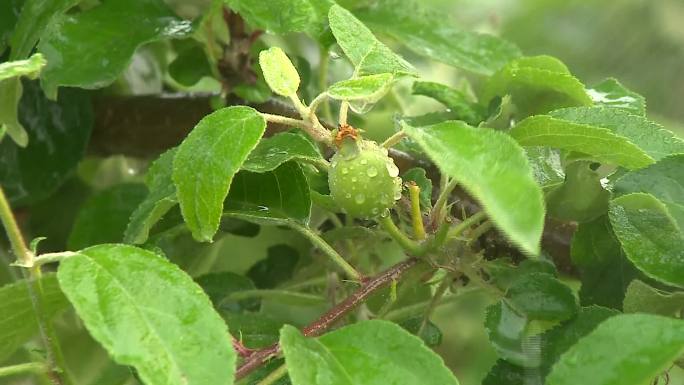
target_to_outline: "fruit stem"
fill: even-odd
[[[459,224],[451,230],[450,230],[448,234],[448,238],[454,238],[460,236],[464,231],[486,218],[486,213],[483,211],[481,211],[465,219]]]
[[[307,238],[317,247],[322,251],[352,279],[359,282],[362,282],[364,277],[336,251],[335,251],[333,247],[324,240],[310,228],[299,224],[291,223],[290,227],[299,232]]]
[[[409,238],[396,226],[388,212],[386,215],[378,217],[379,222],[393,239],[403,248],[411,254],[415,256],[420,256],[424,254],[427,250],[424,246],[413,240]]]
[[[412,224],[414,236],[417,240],[424,240],[426,236],[422,215],[420,205],[420,187],[416,184],[414,182],[410,182],[408,186],[411,205],[411,210]]]
[[[382,147],[387,148],[388,148],[392,147],[400,142],[406,135],[404,131],[400,130],[388,138],[382,143]]]
[[[0,368],[0,377],[8,376],[17,374],[21,373],[30,372],[39,373],[45,371],[46,367],[44,363],[38,362],[29,362],[31,363],[26,363],[8,366]]]
[[[340,107],[338,120],[339,122],[339,126],[346,126],[347,124],[348,117],[349,103],[345,101],[342,101]]]

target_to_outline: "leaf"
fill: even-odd
[[[551,275],[544,273],[530,273],[524,275],[516,280],[513,284],[506,292],[506,302],[518,313],[525,316],[529,319],[552,321],[564,320],[572,317],[577,311],[578,305],[572,290]]]
[[[28,135],[25,129],[19,120],[18,111],[18,106],[22,97],[23,88],[19,77],[0,80],[0,94],[4,96],[0,101],[0,140],[7,134],[19,147],[26,147],[29,141]]]
[[[35,79],[46,64],[44,57],[38,53],[33,55],[29,59],[23,60],[19,60],[0,63],[0,81],[13,77],[27,76],[31,79]]]
[[[278,342],[279,336],[279,331],[284,322],[280,322],[262,313],[253,313],[249,312],[243,313],[238,313],[225,311],[220,312],[229,326],[233,336],[243,343],[244,346],[254,349],[263,348]]]
[[[183,216],[195,239],[202,242],[211,241],[218,228],[222,213],[223,202],[227,195],[234,175],[240,168],[250,152],[257,144],[265,130],[266,123],[260,113],[250,107],[238,106],[220,109],[203,118],[179,147],[173,162],[173,171],[172,176],[176,189]]]
[[[416,184],[420,189],[420,202],[423,208],[428,208],[432,206],[432,188],[433,190],[432,182],[427,176],[425,169],[419,167],[415,167],[410,169],[403,173],[401,177],[404,183],[412,182]]]
[[[442,331],[432,322],[426,319],[422,316],[418,316],[403,320],[399,325],[411,333],[421,338],[428,347],[435,347],[441,345],[443,336]]]
[[[410,138],[416,141],[442,171],[459,182],[463,187],[481,203],[487,214],[500,230],[505,234],[526,253],[537,255],[544,221],[544,209],[541,189],[534,181],[532,171],[523,151],[508,135],[485,128],[480,129],[471,127],[461,122],[452,121],[421,128],[412,127],[403,122],[402,127]]]
[[[525,147],[525,152],[533,172],[535,180],[545,190],[555,187],[563,183],[565,179],[565,172],[562,166],[559,151],[546,147],[533,147]]]
[[[285,244],[270,246],[267,251],[267,258],[256,263],[251,267],[247,273],[248,277],[253,280],[257,287],[266,289],[273,288],[285,282],[291,278],[300,259],[299,251],[290,246]]]
[[[521,366],[534,368],[538,366],[540,362],[540,358],[535,351],[535,347],[538,343],[532,342],[526,335],[528,320],[525,316],[518,313],[508,305],[507,301],[501,300],[487,308],[484,323],[488,336],[490,342],[500,357],[507,361]]]
[[[274,225],[283,225],[293,221],[302,224],[308,223],[311,206],[308,184],[300,166],[292,162],[287,162],[273,171],[262,173],[253,173],[244,171],[237,174],[226,201],[225,215],[245,220],[259,224]]]
[[[77,250],[97,244],[121,241],[130,216],[146,195],[146,188],[140,184],[120,184],[99,193],[88,199],[79,211],[73,226],[67,243],[70,250]]]
[[[613,190],[616,195],[623,195],[629,193],[638,192],[649,193],[666,205],[671,215],[677,222],[680,229],[684,229],[684,155],[680,154],[667,157],[660,160],[656,163],[643,169],[632,171],[624,175],[617,180],[614,185]]]
[[[650,315],[635,314],[631,315],[617,315],[608,319],[567,351],[553,368],[547,379],[547,385],[581,384],[586,385],[638,385],[650,382],[684,352],[684,321]]]
[[[644,97],[628,89],[617,80],[613,78],[608,78],[588,89],[587,92],[594,102],[595,105],[622,109],[632,114],[645,116],[646,112],[646,102]]]
[[[80,13],[60,15],[52,20],[38,46],[38,50],[47,58],[48,64],[42,75],[42,84],[48,97],[52,98],[56,96],[58,86],[67,86],[85,88],[100,88],[112,83],[128,64],[136,48],[145,43],[162,39],[187,37],[193,30],[190,22],[179,18],[160,0],[120,0],[106,2]]]
[[[634,280],[628,286],[623,305],[624,313],[647,313],[673,317],[684,307],[684,292],[679,292],[669,293],[658,290],[639,280]]]
[[[19,120],[27,130],[29,146],[21,148],[6,139],[0,143],[0,183],[11,202],[15,205],[25,205],[45,199],[58,189],[67,178],[82,158],[91,133],[93,122],[93,113],[89,96],[81,90],[71,89],[64,90],[56,102],[50,101],[45,98],[37,82],[28,82],[24,83],[24,91],[18,110]]]
[[[522,367],[513,364],[499,358],[483,380],[481,385],[524,385],[527,378],[526,374],[526,369]]]
[[[485,115],[484,108],[474,103],[470,102],[464,93],[460,91],[440,83],[422,81],[418,81],[413,83],[412,94],[430,97],[445,105],[448,109],[456,115],[456,120],[462,120],[471,125],[476,125],[484,119]]]
[[[64,260],[59,266],[58,277],[60,285],[90,333],[109,353],[118,364],[134,366],[143,383],[155,384],[233,384],[236,357],[226,326],[198,285],[179,268],[152,252],[126,245],[104,244],[83,250],[77,255]]]
[[[586,161],[576,161],[566,165],[565,173],[565,182],[548,192],[546,196],[548,214],[560,220],[567,221],[587,222],[606,213],[611,195],[603,186],[601,182],[601,175],[592,169],[592,162]]]
[[[31,53],[34,47],[43,34],[50,21],[60,16],[69,9],[78,4],[79,0],[26,0],[19,15],[11,41],[12,50],[10,57],[11,60],[22,59],[28,57]]]
[[[271,137],[262,139],[250,154],[243,164],[241,169],[255,173],[271,171],[277,168],[288,161],[292,161],[310,163],[317,166],[323,166],[327,165],[315,144],[305,137],[297,133],[287,132],[277,134]]]
[[[386,73],[381,74],[369,75],[351,79],[345,80],[335,83],[328,88],[327,93],[333,99],[349,101],[363,100],[372,103],[376,102],[390,90],[394,78],[392,74]]]
[[[642,193],[633,193],[616,198],[610,203],[609,216],[615,233],[621,244],[627,256],[634,264],[638,268],[649,276],[662,282],[677,286],[684,287],[684,234],[670,215],[665,205],[650,194]]]
[[[412,335],[397,325],[386,321],[374,320],[353,324],[329,333],[317,339],[304,338],[298,330],[290,326],[283,326],[280,340],[288,367],[289,375],[294,385],[326,384],[356,384],[373,385],[378,384],[412,385],[422,383],[447,384],[459,384],[438,355],[424,345],[420,339]]]
[[[24,4],[24,0],[10,0],[6,1],[0,2],[0,56],[4,54],[10,39],[14,31],[16,22]]]
[[[124,239],[125,243],[142,244],[147,240],[151,229],[166,213],[178,203],[175,186],[172,179],[173,160],[178,148],[173,148],[162,154],[158,159],[153,162],[148,171],[146,177],[146,184],[149,191],[147,195],[131,215],[126,229],[124,233]]]
[[[496,96],[511,95],[514,102],[524,116],[540,114],[556,109],[564,107],[591,105],[592,101],[581,82],[571,75],[566,66],[557,59],[549,56],[536,56],[532,57],[525,57],[513,60],[493,75],[486,84],[482,97],[482,102],[489,102]]]
[[[553,111],[549,115],[555,118],[580,124],[609,129],[616,135],[626,138],[654,159],[659,160],[669,155],[684,152],[684,140],[680,139],[657,123],[652,122],[641,116],[634,115],[625,110],[602,107],[581,107],[579,108],[570,108]]]
[[[520,55],[520,50],[514,44],[492,35],[464,31],[456,27],[458,23],[444,14],[423,6],[423,2],[400,0],[383,0],[374,2],[371,6],[359,9],[356,13],[361,20],[376,32],[388,35],[404,45],[409,49],[419,54],[453,66],[484,75],[490,75],[512,59]]]
[[[331,0],[273,0],[266,2],[259,0],[226,0],[227,5],[242,16],[253,27],[266,30],[276,34],[284,34],[292,32],[305,32],[316,39],[323,33],[329,7],[335,3]]]
[[[195,40],[191,39],[178,41],[183,43],[178,44],[180,47],[177,52],[177,57],[168,65],[168,74],[176,81],[183,86],[190,87],[198,83],[203,77],[212,77],[212,69],[203,46]]]
[[[195,280],[209,297],[213,304],[215,309],[219,311],[226,311],[239,312],[245,310],[258,310],[259,306],[259,301],[253,298],[244,300],[236,301],[230,297],[232,293],[247,290],[257,289],[252,280],[244,276],[230,272],[219,272],[217,273],[211,273],[203,275],[195,279]]]
[[[584,124],[576,123],[546,115],[537,115],[525,119],[512,128],[510,132],[511,136],[524,146],[546,146],[588,154],[600,162],[622,166],[629,169],[638,169],[654,163],[654,159],[625,137],[616,134],[605,128]]]
[[[277,94],[288,97],[296,95],[300,84],[300,78],[296,69],[283,50],[278,47],[272,47],[267,50],[261,51],[259,55],[259,63],[263,72],[265,80],[271,89]]]
[[[376,38],[368,28],[351,13],[338,5],[333,5],[329,11],[329,18],[330,28],[339,45],[355,67],[354,75],[359,76],[374,74],[389,73],[415,75],[415,70],[412,65],[393,52]]]
[[[39,334],[39,327],[29,293],[26,280],[22,280],[0,287],[0,314],[4,315],[0,319],[0,361],[4,361],[33,336]],[[39,282],[42,287],[42,313],[49,320],[69,307],[69,303],[59,288],[55,274],[48,273],[43,275]]]

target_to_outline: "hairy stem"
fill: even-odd
[[[388,148],[392,147],[397,144],[404,138],[406,137],[406,133],[402,130],[399,131],[392,135],[383,142],[382,145],[384,148]]]
[[[330,145],[332,141],[331,133],[327,130],[318,122],[318,126],[309,121],[291,118],[283,116],[264,113],[261,113],[262,117],[268,122],[296,127],[300,128],[306,132],[314,140]]]
[[[407,237],[394,223],[391,217],[392,216],[388,214],[378,218],[379,222],[391,237],[403,248],[413,255],[420,256],[424,254],[426,250],[424,246],[417,242]]]
[[[27,247],[22,234],[15,219],[3,190],[0,187],[0,219],[2,222],[11,245],[12,249],[20,264],[26,266],[32,266],[33,262],[33,254]]]
[[[361,287],[318,319],[303,329],[304,336],[317,336],[323,333],[334,325],[345,316],[361,304],[365,302],[373,293],[382,288],[397,280],[406,272],[418,264],[418,259],[414,258],[410,258],[395,265],[377,276],[365,281]],[[237,369],[236,376],[238,380],[244,377],[279,354],[280,348],[278,344],[277,344],[258,350],[245,359],[241,366]]]
[[[30,363],[26,363],[9,366],[4,367],[0,367],[0,377],[9,376],[22,373],[40,373],[46,370],[45,364],[40,362],[32,362]]]
[[[347,124],[348,117],[349,103],[345,101],[341,102],[339,113],[338,120],[340,126],[346,126]]]
[[[433,208],[432,213],[433,217],[432,219],[432,223],[441,223],[446,216],[446,206],[448,199],[451,195],[451,193],[457,185],[457,180],[452,180],[442,188]],[[444,175],[443,178],[447,178]]]
[[[292,223],[290,227],[299,232],[307,238],[318,248],[322,251],[352,279],[359,282],[363,280],[363,275],[352,266],[329,244],[318,235],[318,234],[308,227]]]
[[[460,236],[464,231],[468,229],[472,226],[478,223],[487,217],[486,213],[483,211],[481,211],[467,218],[462,222],[449,231],[448,236],[450,238],[454,238]]]
[[[287,368],[286,364],[282,364],[281,366],[276,369],[267,376],[260,381],[257,385],[271,385],[278,381],[278,380],[286,374],[287,374]]]

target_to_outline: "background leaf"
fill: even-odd
[[[434,82],[421,81],[413,82],[412,94],[430,97],[438,101],[447,107],[455,116],[455,120],[462,120],[471,125],[478,125],[484,118],[486,112],[483,107],[468,100],[468,97],[462,92],[446,85]]]
[[[640,193],[633,193],[616,198],[611,203],[609,211],[609,217],[615,233],[621,244],[627,256],[634,264],[638,268],[649,276],[663,282],[684,288],[684,235],[670,215],[665,205],[650,194]]]
[[[228,6],[237,12],[252,26],[277,34],[284,34],[292,32],[305,32],[315,38],[320,36],[323,32],[329,7],[335,3],[331,0],[277,0],[266,2],[259,0],[226,0]]]
[[[261,51],[259,55],[259,62],[266,82],[275,93],[287,97],[296,95],[300,82],[299,74],[294,66],[283,50],[278,47],[272,47],[267,50]]]
[[[549,274],[543,273],[530,273],[522,276],[516,280],[506,293],[506,300],[508,304],[520,314],[525,316],[529,319],[553,321],[564,320],[573,316],[577,311],[578,306],[574,295],[571,289]]]
[[[173,179],[177,192],[183,216],[195,239],[199,241],[211,241],[218,228],[223,206],[223,202],[228,193],[233,177],[263,134],[267,124],[257,111],[248,107],[238,106],[224,108],[208,115],[201,120],[179,147],[173,162]]]
[[[60,285],[93,337],[106,349],[117,363],[134,366],[143,382],[154,384],[232,384],[236,359],[225,323],[214,311],[209,300],[191,278],[177,267],[156,254],[133,246],[106,244],[84,249],[77,255],[63,261],[59,266],[58,277]]]
[[[606,213],[611,195],[603,186],[601,182],[601,175],[592,168],[593,163],[588,161],[576,161],[566,165],[565,172],[565,179],[562,184],[550,190],[546,195],[547,208],[549,215],[561,220],[568,221],[587,222]]]
[[[667,293],[654,288],[639,280],[634,280],[629,285],[626,292],[623,307],[625,313],[645,313],[656,314],[666,316],[673,316],[684,307],[684,292]]]
[[[684,321],[659,316],[635,314],[636,315],[617,315],[608,319],[567,351],[553,368],[547,379],[547,385],[583,384],[590,385],[638,385],[650,382],[670,365],[672,361],[681,355],[684,350]]]
[[[117,1],[106,1],[96,7],[79,13],[62,15],[53,19],[37,49],[47,57],[48,64],[43,73],[42,84],[48,97],[52,98],[56,96],[58,86],[72,86],[84,88],[100,88],[112,83],[125,68],[137,47],[145,43],[166,38],[180,38],[188,36],[192,29],[191,23],[175,16],[161,0],[121,0]]]
[[[646,102],[644,97],[628,89],[617,80],[613,78],[608,78],[588,89],[587,92],[593,100],[595,105],[623,109],[633,114],[645,116],[646,112]]]
[[[407,135],[417,142],[440,169],[444,173],[455,179],[471,194],[479,201],[490,218],[509,238],[526,252],[532,254],[539,254],[539,244],[544,218],[544,209],[541,190],[534,180],[531,169],[522,149],[507,135],[488,129],[473,128],[461,122],[446,122],[436,125],[418,128],[401,123]]]
[[[59,16],[77,4],[78,0],[26,0],[17,21],[11,41],[12,48],[10,58],[12,60],[27,58],[52,19]]]

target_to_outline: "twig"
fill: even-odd
[[[405,137],[406,137],[406,133],[402,130],[400,130],[388,138],[382,143],[382,147],[387,148],[388,148],[392,147],[398,143]]]
[[[418,259],[412,257],[395,265],[377,276],[368,280],[358,289],[352,294],[308,326],[303,329],[304,336],[317,336],[329,329],[350,312],[366,300],[370,295],[394,281],[398,280],[399,277],[412,268],[418,263]],[[256,351],[247,357],[243,363],[237,370],[236,375],[236,379],[241,379],[271,359],[279,354],[280,350],[278,343],[273,345]]]
[[[244,358],[249,356],[255,351],[253,350],[248,348],[243,345],[241,341],[240,341],[234,337],[232,337],[232,344],[234,349],[238,354],[240,356]]]
[[[276,369],[267,376],[260,381],[257,385],[271,385],[273,384],[286,374],[288,370],[286,364],[282,364],[281,366]]]
[[[47,369],[44,363],[38,362],[33,362],[29,363],[26,363],[9,366],[4,367],[0,367],[0,377],[4,377],[21,373],[30,372],[39,373],[44,371]]]

